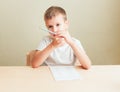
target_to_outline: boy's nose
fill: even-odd
[[[53,29],[53,32],[59,31],[58,30],[55,26]]]

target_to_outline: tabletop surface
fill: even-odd
[[[90,70],[85,70],[78,66],[75,67],[78,72],[79,72],[83,79],[81,80],[77,79],[77,80],[57,81],[55,81],[50,70],[48,66],[42,66],[38,68],[34,68],[34,69],[28,66],[1,66],[0,69],[0,92],[76,92],[74,91],[79,92],[120,92],[120,65],[93,65]]]

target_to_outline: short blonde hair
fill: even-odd
[[[44,20],[46,20],[51,19],[59,14],[62,14],[65,21],[66,19],[67,21],[67,16],[66,12],[63,8],[56,6],[53,6],[49,7],[46,11],[44,15]]]

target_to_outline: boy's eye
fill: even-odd
[[[60,26],[60,24],[55,25],[58,26]]]
[[[52,28],[52,26],[48,26],[48,28]]]

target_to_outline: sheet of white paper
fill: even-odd
[[[54,78],[55,78],[56,81],[63,80],[71,80],[78,79],[82,79],[79,73],[75,70],[74,66],[49,66]]]

